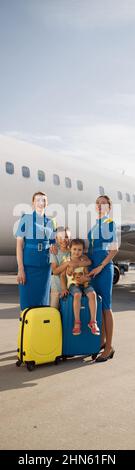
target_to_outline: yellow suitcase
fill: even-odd
[[[61,317],[59,312],[56,308],[48,307],[40,307],[36,307],[28,308],[21,312],[20,319],[20,325],[18,337],[18,359],[16,363],[18,367],[24,362],[27,366],[28,370],[33,370],[36,364],[40,364],[47,363],[55,361],[56,364],[62,355],[62,328]]]

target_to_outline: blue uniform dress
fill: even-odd
[[[88,234],[89,246],[88,251],[88,255],[92,262],[90,269],[91,270],[95,268],[100,265],[109,253],[109,247],[110,243],[117,241],[116,229],[116,225],[113,220],[106,216],[102,218],[97,220],[95,225]],[[113,284],[114,268],[113,263],[114,262],[110,261],[101,272],[93,278],[92,277],[91,283],[97,294],[101,295],[102,299],[103,310],[111,309],[112,305],[112,290]]]
[[[26,283],[23,285],[19,284],[20,301],[21,311],[28,307],[49,305],[49,301],[51,281],[51,268],[49,248],[51,243],[55,243],[55,231],[53,221],[45,216],[46,215],[41,216],[34,211],[32,214],[25,214],[21,219],[16,233],[16,237],[20,237],[24,239],[23,259],[24,269],[26,276]]]

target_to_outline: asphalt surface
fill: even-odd
[[[129,271],[120,281],[113,291],[113,307],[115,322],[114,342],[115,354],[113,359],[101,364],[93,363],[90,357],[79,357],[70,359],[57,365],[43,365],[30,372],[23,365],[19,368],[15,367],[16,359],[17,335],[19,323],[19,310],[18,289],[16,283],[16,277],[11,275],[0,275],[0,282],[0,411],[0,449],[21,449],[64,450],[121,449],[135,449],[135,271]]]

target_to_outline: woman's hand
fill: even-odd
[[[58,251],[57,245],[56,244],[52,244],[50,247],[50,253],[56,255],[57,255]]]
[[[26,282],[26,277],[25,273],[24,268],[22,268],[18,270],[17,279],[18,284],[23,284],[23,286]]]
[[[102,265],[99,265],[99,266],[93,269],[89,274],[89,279],[91,277],[95,277],[97,275],[101,272],[103,268]]]

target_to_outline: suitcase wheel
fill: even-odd
[[[91,355],[93,361],[94,360],[95,360],[98,354],[99,353],[96,353]]]
[[[63,354],[62,359],[64,362],[67,360],[67,356],[64,356]]]
[[[27,368],[29,371],[33,371],[35,367],[35,362],[33,361],[29,361],[31,362],[27,362]]]
[[[16,362],[16,366],[19,367],[21,366],[22,362],[19,358]]]
[[[61,357],[59,356],[57,357],[56,357],[55,361],[55,365],[58,365],[61,359]]]

